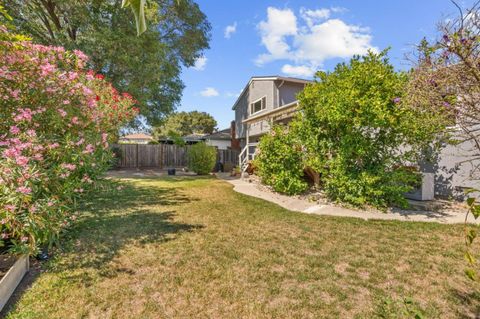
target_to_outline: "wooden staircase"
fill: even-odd
[[[258,143],[249,143],[244,147],[239,155],[239,165],[241,173],[242,179],[244,174],[247,170],[250,162],[255,158],[255,153]]]

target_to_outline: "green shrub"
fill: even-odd
[[[209,146],[202,142],[191,146],[188,152],[188,169],[200,175],[204,175],[210,173],[215,166],[217,153],[215,147]]]
[[[300,193],[306,190],[308,185],[303,178],[303,166],[301,146],[293,134],[286,129],[281,127],[275,127],[270,134],[263,136],[260,141],[259,148],[259,152],[255,159],[255,165],[258,169],[258,173],[263,183],[272,186],[275,191],[291,195]]]
[[[396,72],[388,61],[385,51],[379,54],[370,53],[363,57],[354,57],[348,64],[344,63],[338,65],[333,72],[317,72],[315,82],[307,87],[299,96],[301,110],[292,124],[298,137],[305,149],[305,165],[311,167],[320,173],[325,192],[330,198],[360,206],[367,204],[382,207],[393,204],[402,205],[406,204],[403,194],[413,188],[418,176],[414,171],[403,169],[409,163],[416,163],[427,145],[435,138],[436,123],[435,114],[425,114],[409,106],[403,96],[408,77],[406,73]],[[404,145],[409,145],[409,152],[400,151]]]
[[[355,206],[363,206],[367,204],[377,207],[386,207],[390,204],[394,203],[403,207],[407,205],[403,194],[412,189],[419,181],[419,176],[411,171],[403,169],[398,169],[390,171],[379,171],[367,170],[359,172],[350,172],[333,167],[330,176],[324,180],[324,190],[331,200],[349,203]]]
[[[75,202],[85,193],[96,189],[98,180],[111,165],[112,155],[109,144],[117,136],[119,128],[134,118],[138,111],[132,106],[136,103],[128,93],[119,94],[103,77],[85,69],[87,58],[81,51],[70,52],[60,47],[37,45],[27,41],[20,41],[13,44],[8,41],[0,41],[0,97],[0,212],[0,247],[6,246],[11,253],[36,254],[41,246],[53,244],[64,230],[76,220]],[[0,24],[0,39],[10,38],[11,34]]]
[[[307,86],[298,96],[300,109],[288,129],[277,127],[272,130],[272,134],[264,136],[260,142],[260,152],[255,161],[262,182],[273,187],[276,191],[288,194],[297,194],[305,190],[308,185],[303,179],[304,168],[309,167],[320,174],[320,185],[331,200],[349,203],[356,206],[371,205],[382,208],[393,204],[403,206],[407,204],[403,194],[414,188],[419,181],[419,173],[405,167],[424,158],[425,150],[431,148],[435,153],[439,134],[445,120],[436,114],[426,113],[410,105],[404,95],[408,74],[401,72],[396,72],[388,60],[385,51],[378,54],[370,53],[363,57],[357,56],[348,63],[338,64],[333,72],[317,72],[315,82]]]

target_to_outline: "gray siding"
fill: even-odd
[[[260,114],[274,108],[275,92],[276,88],[273,80],[254,80],[247,89],[247,90],[241,97],[236,107],[235,111],[236,133],[237,138],[246,138],[246,126],[242,124],[242,121],[250,116],[250,104],[255,101],[264,97],[266,97],[266,106],[264,110],[253,115]],[[250,136],[260,135],[268,132],[270,128],[268,122],[262,121],[251,125],[250,130]]]
[[[266,97],[266,107],[264,111],[273,109],[274,93],[275,86],[274,85],[274,81],[270,80],[255,80],[250,84],[249,91],[249,104],[263,97]],[[254,113],[259,115],[260,113]]]
[[[424,165],[424,171],[433,171],[435,174],[435,195],[441,197],[460,199],[464,199],[464,190],[467,188],[480,188],[480,172],[479,170],[480,160],[476,154],[479,154],[475,149],[473,142],[469,141],[456,145],[447,145],[443,148],[438,156],[434,161],[434,164]]]
[[[273,80],[254,80],[250,85],[249,92],[250,90],[250,95],[249,104],[248,108],[249,116],[253,116],[250,114],[250,104],[259,99],[266,97],[266,105],[265,109],[260,112],[254,113],[253,115],[257,115],[270,110],[274,108],[275,95],[276,88]],[[250,136],[256,136],[261,135],[267,133],[270,129],[270,124],[266,121],[263,121],[251,124],[250,129]]]
[[[277,81],[277,86],[279,86],[278,102],[278,106],[277,107],[291,103],[297,100],[297,94],[303,90],[305,84],[284,82],[282,86],[281,81]]]
[[[248,106],[249,94],[249,90],[245,90],[247,91],[241,96],[235,109],[235,128],[236,134],[235,134],[237,139],[245,138],[246,136],[245,125],[241,123],[244,120],[248,117]]]
[[[294,83],[286,81],[257,79],[252,81],[244,94],[240,98],[235,110],[236,137],[242,139],[246,138],[246,126],[242,124],[242,121],[251,116],[257,115],[266,112],[283,105],[296,101],[296,95],[304,88],[304,84]],[[258,136],[265,134],[271,129],[268,121],[262,121],[251,124],[249,134],[252,137],[251,142],[256,141]],[[250,114],[250,104],[264,97],[266,97],[266,108],[260,112]]]

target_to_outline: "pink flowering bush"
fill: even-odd
[[[0,41],[0,230],[0,245],[8,244],[11,251],[21,253],[35,253],[40,245],[51,244],[65,227],[69,225],[75,218],[72,208],[76,198],[93,187],[97,178],[107,169],[112,158],[108,143],[117,135],[120,126],[133,118],[138,111],[133,106],[135,102],[129,94],[120,94],[101,76],[85,70],[87,57],[80,51],[69,52],[60,47],[36,45],[28,41],[18,42]],[[7,29],[0,25],[0,34],[8,33]]]

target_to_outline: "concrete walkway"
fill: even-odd
[[[440,212],[396,210],[388,213],[356,210],[344,208],[328,204],[324,204],[312,203],[306,199],[294,196],[288,196],[276,193],[264,187],[260,187],[255,183],[244,179],[234,178],[225,173],[217,174],[218,178],[226,181],[234,186],[234,190],[243,194],[263,199],[279,205],[290,210],[311,214],[360,218],[366,220],[372,219],[381,220],[391,220],[408,221],[431,222],[450,224],[464,223],[465,215],[465,211],[444,210]],[[468,221],[472,223],[480,223],[480,221],[476,221],[470,214]]]

